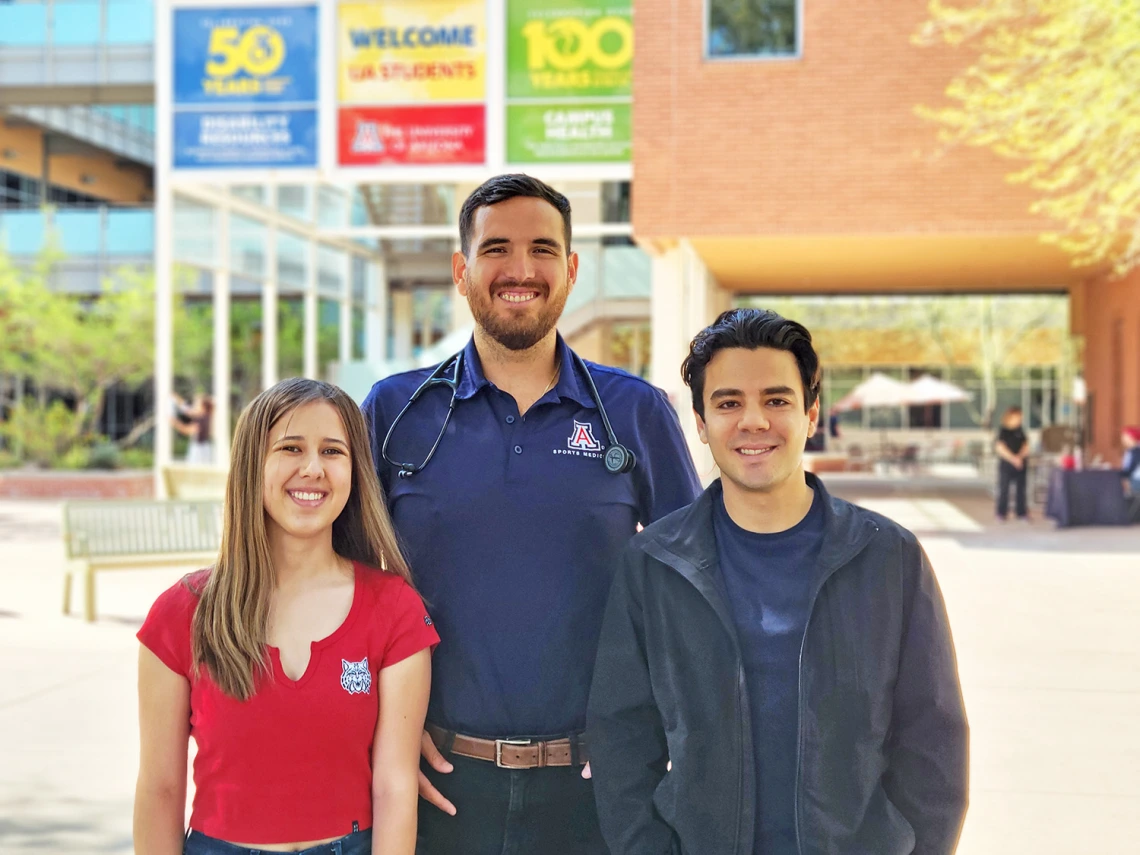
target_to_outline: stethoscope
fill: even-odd
[[[437,366],[430,375],[415,391],[389,427],[380,454],[386,462],[398,468],[398,478],[408,478],[424,469],[432,459],[444,435],[455,408],[459,383],[463,373],[464,353],[460,351]],[[388,446],[399,422],[420,397],[429,390],[438,385],[447,386],[451,391],[450,403],[435,441],[423,462],[418,465],[393,460],[388,454]],[[604,456],[604,464],[607,471],[613,474],[620,474],[631,471],[636,466],[636,458],[633,452],[618,442],[593,379],[585,363],[579,355],[571,351],[571,358],[586,379],[594,402],[601,418],[609,443]],[[448,370],[451,366],[450,377]]]

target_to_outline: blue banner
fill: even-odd
[[[179,9],[174,12],[174,102],[176,106],[298,102],[317,101],[318,30],[316,6],[224,9]]]
[[[197,168],[314,166],[317,160],[317,113],[316,109],[288,110],[269,109],[253,111],[187,111],[174,114],[174,167],[179,168]]]
[[[173,13],[173,164],[175,168],[280,167],[312,167],[318,163],[318,11],[315,5],[304,6],[176,9]]]

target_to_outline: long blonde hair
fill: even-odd
[[[352,470],[351,490],[346,505],[332,525],[333,549],[339,556],[396,574],[411,583],[410,570],[401,552],[375,470],[367,429],[361,411],[346,393],[332,384],[301,378],[285,379],[256,397],[242,413],[237,423],[232,446],[232,459],[226,487],[222,541],[217,562],[200,590],[192,625],[192,652],[194,667],[204,665],[219,688],[230,697],[245,701],[255,693],[258,674],[268,673],[265,653],[271,597],[275,583],[266,526],[263,493],[264,464],[268,453],[270,428],[283,416],[313,401],[331,404],[338,413],[348,438]]]

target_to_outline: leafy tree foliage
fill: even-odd
[[[1060,223],[1042,238],[1072,254],[1075,264],[1110,264],[1120,274],[1140,264],[1140,87],[1140,4],[1118,0],[962,0],[956,4],[930,0],[930,16],[914,37],[917,44],[965,45],[977,49],[977,59],[950,82],[946,92],[953,105],[939,108],[919,107],[920,114],[940,124],[944,140],[985,147],[1022,165],[1008,180],[1029,185],[1041,194],[1032,209]]]

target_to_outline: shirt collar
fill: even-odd
[[[490,385],[484,374],[473,336],[462,351],[463,367],[463,372],[460,378],[456,392],[456,399],[467,399],[472,397],[484,387]]]
[[[560,398],[569,398],[584,407],[596,408],[596,404],[585,379],[579,376],[579,371],[573,353],[560,334],[556,334],[556,351],[560,361],[559,378],[553,390]],[[469,399],[490,384],[484,374],[473,336],[462,351],[463,361],[463,370],[456,392],[456,399]]]
[[[597,405],[591,393],[587,380],[580,375],[580,365],[573,352],[558,333],[556,346],[560,363],[559,378],[554,390],[559,397],[572,399],[581,406],[596,409]],[[585,363],[581,362],[581,367],[585,368]]]

